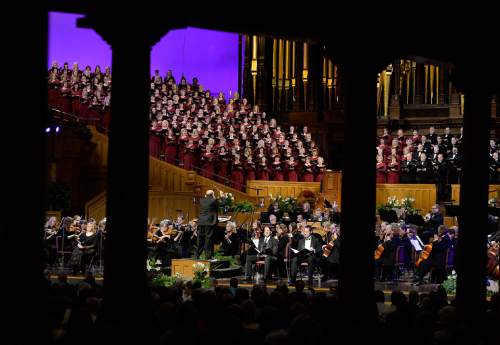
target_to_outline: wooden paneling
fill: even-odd
[[[342,173],[339,171],[328,171],[330,172],[325,172],[322,183],[322,187],[321,189],[323,196],[327,198],[331,202],[336,201],[340,209],[341,203],[341,195],[342,177]]]
[[[108,139],[107,135],[103,134],[96,130],[96,126],[87,126],[92,135],[90,142],[94,145],[94,149],[93,149],[89,158],[89,165],[93,167],[107,167],[108,163]]]
[[[171,270],[171,276],[175,276],[177,274],[181,275],[184,279],[190,279],[194,278],[194,270],[193,265],[197,263],[202,263],[207,267],[208,271],[208,276],[210,275],[211,269],[211,265],[212,263],[208,260],[183,259],[172,259]]]
[[[93,218],[99,221],[106,216],[106,198],[107,192],[102,192],[93,198],[85,204],[85,218]]]
[[[454,205],[459,205],[460,203],[460,185],[458,184],[453,184],[451,185],[452,189],[452,194],[451,199]],[[497,198],[495,199],[500,200],[500,185],[489,185],[489,190],[488,199]]]
[[[411,197],[415,199],[415,207],[422,210],[422,214],[428,213],[436,202],[436,186],[433,184],[377,184],[376,191],[376,205],[385,204],[388,198],[394,196],[399,200],[405,197]]]
[[[319,195],[321,187],[321,183],[317,182],[299,182],[277,181],[269,181],[253,180],[251,181],[247,181],[247,192],[249,195],[256,196],[264,198],[265,202],[269,204],[269,194],[275,196],[280,195],[284,197],[288,197],[290,196],[297,197],[301,192],[305,190],[309,190]]]
[[[150,158],[150,167],[149,182],[150,186],[149,199],[149,206],[148,217],[153,218],[162,219],[166,218],[173,219],[177,214],[176,210],[182,210],[186,217],[193,218],[197,218],[198,212],[198,205],[195,203],[196,197],[203,196],[207,189],[232,193],[236,201],[248,201],[257,205],[258,198],[239,191],[198,175],[192,171],[187,171],[183,169],[154,158]],[[86,203],[85,211],[86,217],[90,217],[100,220],[106,215],[106,191],[96,196]],[[239,215],[236,220],[242,221],[247,217],[244,215]]]

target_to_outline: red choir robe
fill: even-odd
[[[387,168],[386,163],[382,162],[376,164],[376,183],[386,183],[387,181]]]
[[[55,108],[58,108],[59,104],[59,90],[60,84],[59,80],[56,79],[54,80],[49,81],[48,100],[48,105]]]
[[[174,136],[171,137],[165,136],[164,144],[165,150],[164,148],[165,161],[168,163],[172,164],[176,164],[177,162],[177,150],[178,142],[176,137]]]
[[[288,181],[298,182],[298,175],[297,171],[298,165],[294,160],[293,164],[287,163],[287,177]]]
[[[283,181],[284,179],[284,175],[281,162],[275,163],[277,162],[273,162],[272,166],[273,178],[274,181]]]
[[[68,113],[72,113],[71,106],[72,104],[71,89],[66,89],[62,88],[61,90],[60,88],[59,105],[59,109],[64,112]]]
[[[188,145],[185,147],[184,154],[184,169],[189,170],[195,170],[193,169],[197,166],[198,158],[198,145],[196,144],[191,144],[193,145]]]
[[[161,128],[156,127],[158,128],[152,129],[150,130],[149,147],[149,152],[150,156],[152,156],[156,158],[159,158],[161,135]]]
[[[178,142],[179,146],[178,149],[178,153],[179,165],[183,166],[184,164],[184,157],[186,150],[186,145],[187,147],[189,140],[189,136],[187,135],[183,135],[185,136],[180,136]]]
[[[79,116],[80,106],[80,102],[81,92],[79,89],[78,91],[72,90],[71,95],[71,99],[72,105],[71,103],[72,114]]]
[[[304,165],[302,168],[302,182],[314,182],[313,167],[313,165],[312,164],[308,165],[304,164]]]
[[[214,167],[215,161],[215,156],[214,154],[209,152],[205,152],[201,157],[201,166],[202,170],[201,172],[202,176],[207,177],[205,178],[213,179],[214,177],[215,165]]]
[[[256,180],[256,166],[254,162],[253,161],[251,162],[247,162],[245,163],[246,181]]]
[[[269,175],[270,175],[268,166],[266,165],[268,164],[259,163],[258,170],[258,180],[264,180],[268,181],[269,179]]]
[[[244,181],[243,166],[241,162],[233,162],[232,166],[231,179],[231,187],[238,190],[243,191],[244,191]]]
[[[392,184],[398,184],[400,179],[400,166],[397,162],[393,165],[392,166],[390,162],[387,166],[387,183]]]
[[[216,164],[217,168],[217,175],[220,175],[217,177],[217,181],[224,184],[226,182],[226,178],[228,178],[229,158],[227,153],[223,153],[225,154],[220,154],[218,155]]]
[[[321,166],[317,165],[316,164],[314,174],[315,172],[314,181],[317,182],[322,182],[325,170],[326,170],[326,166],[324,165]]]

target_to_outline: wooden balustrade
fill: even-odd
[[[451,200],[455,206],[460,204],[460,184],[453,184],[451,185],[452,189],[452,193]],[[489,194],[488,199],[497,198],[495,199],[500,200],[500,185],[489,185]]]
[[[387,203],[388,197],[394,196],[399,200],[405,197],[411,197],[415,199],[415,207],[422,210],[421,214],[425,214],[430,211],[432,206],[436,203],[436,186],[433,184],[377,184],[376,191],[376,205]]]

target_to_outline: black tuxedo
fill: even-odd
[[[213,254],[213,246],[212,239],[214,231],[214,226],[218,223],[218,218],[217,214],[218,204],[216,199],[212,197],[205,197],[200,200],[200,207],[198,221],[197,251],[196,256],[199,258],[203,249],[205,252],[205,258],[210,259]]]
[[[258,245],[256,246],[258,251],[257,252],[253,246],[247,252],[245,267],[245,275],[248,280],[251,276],[252,267],[259,258],[260,255],[265,262],[264,271],[264,275],[265,279],[270,278],[271,269],[273,265],[277,258],[278,252],[278,241],[275,237],[270,236],[266,244],[266,238],[263,236],[259,238]],[[264,257],[263,255],[267,255]]]
[[[298,269],[298,265],[303,262],[308,262],[308,277],[310,282],[312,282],[312,276],[315,268],[319,266],[320,260],[322,253],[322,243],[320,239],[316,237],[311,235],[311,247],[313,250],[310,254],[304,257],[300,257],[296,256],[292,259],[291,276],[292,282],[295,282],[297,274]],[[298,242],[297,249],[299,252],[305,248],[306,240],[305,238],[301,238]]]

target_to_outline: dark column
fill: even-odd
[[[104,306],[105,318],[110,336],[145,336],[148,320],[149,304],[146,287],[146,241],[148,198],[149,153],[148,150],[149,124],[150,44],[134,35],[128,36],[124,34],[113,37],[112,48],[113,97],[111,107],[111,117],[109,133],[109,148],[107,206],[107,216],[108,236],[106,241],[104,287]]]
[[[7,80],[9,80],[7,101],[8,110],[7,123],[3,124],[4,132],[2,136],[3,150],[8,156],[3,165],[8,174],[4,182],[7,186],[7,195],[2,196],[8,206],[5,212],[6,224],[2,226],[0,242],[2,246],[0,251],[3,277],[2,292],[7,320],[2,333],[2,341],[7,344],[28,344],[33,338],[38,343],[49,343],[49,324],[47,314],[47,283],[43,274],[45,263],[42,247],[45,201],[46,165],[47,87],[47,13],[43,4],[10,3],[2,16],[12,24],[8,33],[9,46],[6,50],[8,57]],[[25,126],[19,132],[20,119],[29,119],[29,125]],[[24,92],[29,85],[29,93]],[[19,67],[23,72],[20,78]]]
[[[457,288],[457,299],[460,313],[464,321],[469,322],[472,326],[480,324],[484,317],[485,307],[486,245],[488,185],[489,177],[488,170],[489,116],[491,95],[483,90],[477,90],[470,88],[464,90],[465,94],[463,163],[461,180],[460,199],[461,215],[459,219],[460,229],[458,246],[457,269],[458,273]]]
[[[360,327],[369,327],[375,323],[373,292],[374,285],[373,272],[374,252],[373,248],[375,217],[375,159],[373,149],[373,143],[376,131],[376,94],[375,90],[377,71],[376,66],[366,65],[366,61],[353,61],[349,60],[348,64],[341,65],[344,101],[345,121],[344,143],[345,147],[345,161],[342,176],[342,195],[341,216],[342,222],[341,245],[341,272],[339,285],[341,301],[345,308],[347,327],[353,327],[351,336],[355,337],[359,334],[360,340],[364,333]],[[360,53],[356,56],[364,56]]]

